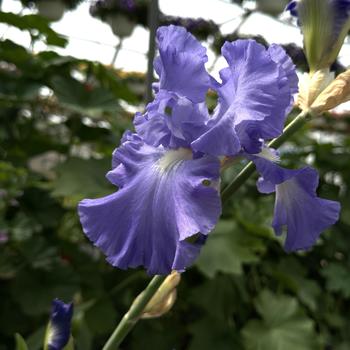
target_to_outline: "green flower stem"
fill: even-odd
[[[139,319],[142,313],[146,306],[163,282],[167,276],[156,275],[158,276],[154,276],[146,288],[134,301],[131,306],[129,310],[123,317],[117,327],[104,346],[102,350],[117,350],[120,344],[132,329]]]
[[[279,147],[294,134],[304,126],[307,121],[311,118],[311,115],[305,112],[301,112],[295,119],[286,126],[281,136],[271,141],[268,146],[272,148],[277,148]],[[253,162],[249,162],[242,170],[232,181],[232,182],[223,189],[221,197],[224,204],[248,179],[255,171],[255,166]]]
[[[137,322],[146,306],[161,285],[167,276],[156,275],[150,282],[144,291],[135,299],[128,312],[124,316],[102,350],[117,350],[118,347]],[[283,134],[269,143],[269,147],[277,148],[280,146],[290,137],[303,126],[310,117],[309,114],[302,112],[285,128]],[[222,192],[222,201],[225,202],[239,189],[254,172],[255,168],[254,164],[251,161]]]

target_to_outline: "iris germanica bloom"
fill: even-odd
[[[315,71],[329,67],[336,59],[346,36],[350,28],[350,0],[292,0],[287,7],[291,14],[297,17],[303,32],[304,38],[304,47],[305,51],[311,71]]]
[[[209,86],[210,78],[204,67],[206,60],[205,50],[196,39],[182,28],[171,26],[158,29],[158,39],[160,55],[155,64],[160,78],[156,100],[148,106],[145,116],[138,115],[135,119],[135,126],[139,134],[125,133],[120,147],[113,154],[113,168],[107,175],[108,180],[120,188],[117,192],[102,199],[82,201],[79,206],[79,213],[85,233],[107,256],[107,260],[113,265],[122,268],[145,266],[150,274],[166,274],[173,270],[182,271],[193,262],[205,237],[214,227],[221,213],[221,205],[218,190],[220,170],[220,162],[218,158],[208,155],[195,153],[190,145],[197,133],[203,126],[207,116],[201,112]],[[187,239],[195,235],[190,244]],[[167,112],[165,108],[171,108],[171,112]]]
[[[47,332],[46,343],[48,350],[62,350],[66,346],[68,342],[70,337],[71,327],[71,321],[73,313],[73,303],[66,304],[56,298],[52,303],[52,307],[50,320]]]
[[[220,161],[223,156],[243,156],[259,160],[264,152],[264,142],[281,135],[286,116],[292,107],[293,95],[297,90],[297,78],[294,65],[281,47],[274,45],[267,49],[253,40],[241,40],[224,44],[222,51],[229,65],[220,72],[222,81],[218,82],[207,73],[205,66],[207,59],[205,48],[189,33],[183,28],[175,26],[159,27],[157,34],[159,56],[155,61],[155,68],[159,76],[159,83],[155,84],[155,99],[147,106],[144,114],[137,113],[133,122],[137,133],[127,131],[122,138],[121,145],[113,154],[112,170],[107,174],[108,180],[118,188],[117,192],[100,199],[86,199],[79,203],[79,215],[85,233],[94,244],[102,250],[112,265],[123,269],[143,265],[150,274],[169,274],[171,270],[184,271],[196,258],[207,235],[214,227],[221,213],[221,205],[219,193],[220,175]],[[296,210],[286,221],[278,220],[279,225],[288,225],[288,236],[294,243],[286,246],[289,250],[308,248],[321,231],[336,220],[336,213],[322,225],[314,226],[312,221],[313,232],[307,231],[308,225],[301,225],[291,229],[291,221],[300,219]],[[205,100],[208,89],[215,90],[220,98],[212,116],[208,111]],[[264,180],[274,183],[278,195],[285,181],[277,181],[264,172]],[[320,208],[320,216],[328,206],[326,202]],[[312,180],[312,198],[316,201]]]

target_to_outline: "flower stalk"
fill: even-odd
[[[144,310],[149,302],[156,293],[166,278],[168,276],[159,275],[155,275],[152,279],[144,291],[135,299],[127,313],[125,314],[115,330],[110,337],[107,342],[104,346],[102,350],[116,350],[121,343],[127,335],[132,329],[135,325],[141,316]]]

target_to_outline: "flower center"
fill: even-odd
[[[180,148],[176,150],[171,150],[166,152],[163,157],[159,160],[157,165],[160,172],[167,172],[169,171],[180,162],[184,160],[188,160],[192,159],[192,152],[190,149],[184,148]]]

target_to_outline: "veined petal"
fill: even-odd
[[[290,93],[291,104],[293,101],[293,94],[296,94],[298,91],[298,77],[296,73],[296,68],[293,62],[289,56],[286,52],[280,45],[273,44],[268,48],[268,52],[271,58],[275,63],[279,65],[280,69],[280,73],[281,77],[286,77],[288,82],[288,86]],[[281,79],[280,86],[281,89],[284,88],[284,79]]]
[[[233,123],[234,115],[229,113],[225,113],[221,118],[214,118],[208,122],[206,126],[206,130],[195,140],[191,143],[191,147],[195,150],[198,151],[215,156],[227,155],[228,156],[233,156],[238,154],[241,148],[241,144]]]
[[[155,101],[148,105],[145,114],[138,114],[135,116],[134,123],[137,133],[142,136],[146,143],[155,146],[163,145],[170,148],[189,147],[192,141],[198,137],[202,132],[206,122],[209,118],[209,114],[205,103],[195,103],[184,97],[174,97],[174,95],[161,91],[156,97]]]
[[[160,56],[156,58],[154,65],[156,71],[160,78],[159,86],[159,90],[165,90],[176,93],[180,96],[185,97],[196,103],[205,101],[205,95],[210,86],[210,78],[204,66],[208,59],[206,53],[206,49],[197,41],[193,35],[188,32],[182,27],[171,25],[164,27],[160,27],[157,31],[157,39]]]
[[[296,77],[294,67],[282,48],[274,45],[269,51],[253,40],[238,40],[234,42],[226,42],[222,49],[222,53],[230,66],[220,72],[222,83],[217,90],[219,97],[219,103],[213,117],[207,124],[207,131],[197,140],[193,144],[196,149],[210,154],[231,156],[235,153],[239,152],[242,147],[244,151],[253,154],[259,152],[262,146],[262,141],[276,137],[281,134],[286,115],[290,108],[293,94],[296,88]],[[231,145],[227,146],[228,139]],[[210,148],[206,144],[210,144]]]
[[[209,156],[193,159],[191,150],[183,148],[175,150],[166,150],[161,146],[156,148],[143,143],[139,137],[138,143],[127,141],[115,152],[116,164],[120,164],[108,174],[108,178],[114,183],[120,186],[119,191],[104,198],[83,200],[79,205],[79,215],[85,233],[94,244],[102,250],[111,264],[122,269],[144,265],[150,274],[167,274],[173,269],[181,271],[190,265],[199,252],[200,243],[194,244],[189,243],[184,240],[198,233],[206,235],[213,229],[221,212],[221,201],[215,184],[219,181],[220,164],[218,159]],[[207,186],[205,180],[209,180],[213,186]]]
[[[336,222],[339,218],[340,204],[334,201],[322,199],[317,197],[316,190],[318,183],[318,174],[314,169],[307,167],[297,170],[293,170],[285,169],[261,157],[255,157],[253,160],[262,176],[258,182],[258,189],[263,193],[272,193],[274,188],[276,195],[274,217],[272,225],[277,235],[281,234],[283,227],[287,227],[287,237],[285,243],[285,251],[291,251],[309,249],[316,241],[321,233]]]
[[[71,331],[71,321],[73,313],[73,303],[66,304],[56,298],[52,303],[52,307],[50,320],[48,329],[47,334],[46,342],[49,350],[62,350],[69,340]]]

